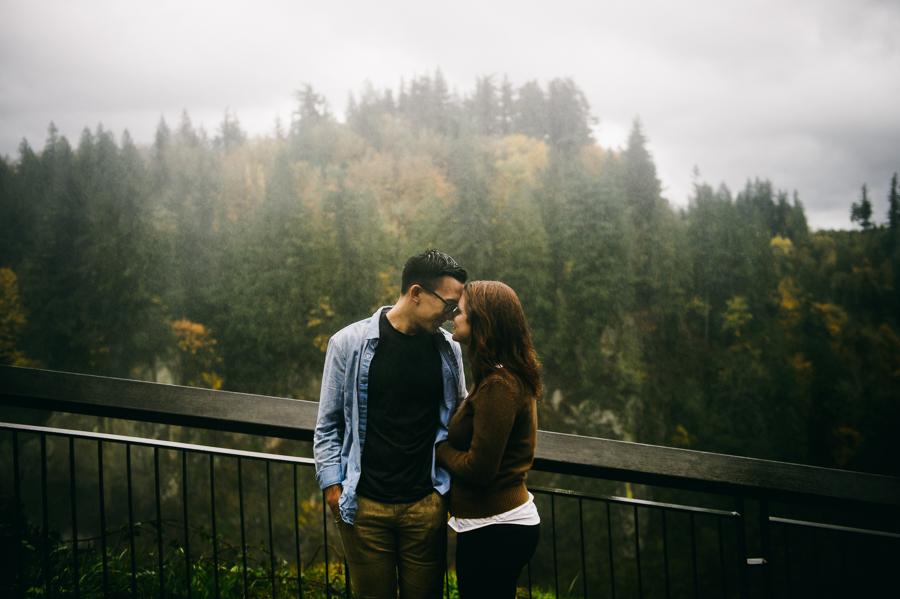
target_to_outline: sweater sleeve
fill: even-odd
[[[476,403],[472,404],[473,414],[473,437],[468,451],[461,451],[454,448],[449,441],[437,445],[436,451],[439,462],[453,475],[472,485],[487,486],[497,474],[519,406],[520,400],[518,394],[506,382],[494,381],[477,394]]]

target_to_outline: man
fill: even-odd
[[[382,307],[371,317],[344,328],[329,339],[314,442],[317,478],[337,523],[357,596],[361,598],[397,597],[398,577],[401,598],[440,597],[446,557],[447,494],[451,476],[435,463],[434,446],[446,438],[449,422],[466,393],[461,348],[440,325],[454,317],[467,275],[451,257],[434,249],[411,257],[402,268],[400,298],[393,307]]]

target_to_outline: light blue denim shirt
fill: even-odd
[[[365,443],[367,415],[367,391],[370,365],[379,341],[379,321],[382,312],[391,308],[387,306],[381,308],[370,318],[352,324],[338,332],[329,340],[322,382],[314,443],[317,482],[322,489],[342,483],[342,493],[339,503],[342,519],[352,525],[357,511],[357,489],[360,478],[362,453]],[[440,405],[440,421],[435,437],[435,445],[447,438],[449,423],[458,406],[467,395],[463,369],[461,348],[444,329],[439,329],[442,335],[438,344],[442,363],[443,385],[443,401]],[[436,463],[433,452],[432,463],[432,481],[435,489],[445,495],[450,487],[450,474]]]

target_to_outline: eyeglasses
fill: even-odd
[[[444,307],[443,313],[449,315],[454,316],[459,313],[459,307],[458,303],[455,304],[446,300],[433,291],[423,286],[419,285],[422,289],[433,295],[443,303]]]

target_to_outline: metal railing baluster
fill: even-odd
[[[41,481],[42,503],[42,520],[43,524],[42,533],[42,537],[44,553],[44,584],[45,586],[44,597],[50,597],[50,581],[51,577],[50,562],[49,515],[47,474],[47,460],[46,435],[42,434],[40,438],[41,462]]]
[[[739,514],[737,525],[737,554],[739,573],[739,579],[740,591],[742,599],[749,599],[749,582],[747,557],[746,532],[747,518],[746,520],[744,501],[742,497],[738,496],[735,499],[736,510]]]
[[[638,595],[641,599],[643,597],[642,574],[641,565],[640,542],[639,521],[639,517],[636,504],[633,508],[633,512],[635,529],[635,543],[636,557],[637,571]]]
[[[78,549],[77,506],[75,472],[75,459],[74,438],[70,436],[69,443],[70,490],[71,508],[72,530],[73,564],[73,572],[72,577],[76,597],[80,599],[80,579]]]
[[[767,597],[773,597],[772,561],[771,548],[771,533],[769,515],[769,502],[762,499],[759,503],[759,515],[760,539],[763,562],[763,576],[764,592]]]
[[[582,498],[578,498],[579,516],[580,540],[581,556],[583,596],[586,599],[587,597],[587,577],[586,562],[584,540],[583,508],[583,503]]]
[[[694,515],[692,512],[689,516],[691,545],[692,565],[694,595],[695,599],[699,596],[698,571],[698,567],[696,545],[696,539]]]
[[[812,550],[813,556],[812,567],[812,571],[814,583],[814,592],[816,597],[822,597],[820,586],[820,582],[818,572],[819,557],[818,556],[818,548],[817,535],[818,531],[816,529],[812,529]]]
[[[130,555],[131,577],[131,596],[136,599],[137,595],[136,563],[137,555],[135,549],[135,537],[133,507],[132,459],[131,458],[131,443],[126,444],[126,467],[127,493],[129,528],[130,533],[129,537]]]
[[[786,585],[788,596],[793,596],[792,587],[791,557],[789,536],[790,532],[790,526],[782,526],[783,532],[783,540],[785,559],[785,565]]]
[[[157,544],[159,575],[160,597],[164,599],[165,593],[165,581],[163,551],[162,526],[161,509],[160,483],[159,464],[159,448],[154,446],[155,495],[156,497],[156,510]]]
[[[848,533],[837,533],[837,540],[839,547],[839,552],[840,564],[842,595],[846,597],[852,595],[849,581],[847,564],[848,560],[846,549],[846,541],[850,539]],[[786,533],[787,526],[783,527]]]
[[[215,597],[219,599],[220,595],[219,580],[218,551],[217,518],[216,513],[215,490],[214,455],[210,452],[209,457],[210,485],[211,513],[211,525],[213,544],[214,587]]]
[[[104,469],[103,460],[103,442],[98,439],[98,470],[99,492],[100,522],[101,544],[102,567],[104,586],[104,597],[108,597],[109,593],[108,569],[106,516],[105,501]]]
[[[331,595],[330,588],[329,558],[327,524],[329,516],[326,491],[323,488],[322,492],[323,514],[323,533],[325,560],[325,582],[326,598],[330,599]]]
[[[200,565],[191,556],[191,535],[187,451],[206,453],[210,458],[210,483],[213,529],[216,594],[220,593],[218,575],[218,534],[216,528],[216,507],[214,475],[214,454],[238,458],[238,475],[241,524],[241,546],[245,595],[258,592],[254,585],[265,585],[271,579],[273,598],[278,596],[278,585],[291,585],[288,578],[279,578],[275,556],[273,499],[277,508],[279,480],[276,473],[274,481],[271,469],[272,462],[291,463],[294,487],[295,545],[297,565],[297,595],[303,597],[300,545],[299,497],[300,493],[297,465],[310,465],[311,460],[211,447],[194,446],[172,442],[49,428],[2,424],[0,429],[13,432],[13,449],[7,459],[12,458],[14,475],[14,491],[17,503],[13,533],[18,535],[21,542],[34,538],[31,544],[37,547],[17,552],[18,571],[16,582],[35,586],[47,596],[60,594],[70,575],[73,579],[67,591],[76,597],[82,591],[88,592],[87,578],[80,579],[81,569],[96,561],[93,557],[99,548],[104,565],[103,590],[108,596],[119,583],[114,575],[111,547],[108,537],[117,534],[107,527],[107,520],[113,519],[118,512],[116,499],[121,496],[119,479],[114,475],[115,469],[111,470],[111,480],[106,482],[104,453],[109,453],[109,443],[117,443],[126,445],[126,457],[128,504],[128,526],[120,529],[131,531],[128,544],[131,557],[132,576],[131,595],[137,597],[137,560],[136,545],[140,546],[134,534],[140,526],[134,520],[134,484],[141,484],[133,478],[131,444],[148,446],[154,448],[154,476],[156,503],[157,548],[159,561],[159,596],[164,596],[166,588],[180,578],[180,572],[186,572],[187,590],[184,595],[176,589],[168,589],[178,596],[197,595],[192,587],[202,571],[193,567]],[[704,595],[717,584],[707,573],[707,567],[715,569],[714,540],[705,536],[705,532],[714,532],[694,517],[698,514],[714,516],[718,527],[719,567],[721,574],[721,594],[728,597],[729,578],[736,573],[726,563],[732,563],[733,555],[726,556],[724,535],[726,518],[735,520],[737,541],[735,545],[738,559],[738,576],[740,580],[740,596],[746,596],[751,591],[771,596],[777,581],[779,592],[792,593],[796,575],[801,584],[808,584],[807,578],[814,577],[811,591],[818,594],[828,589],[845,590],[854,574],[856,545],[854,541],[861,534],[897,537],[896,533],[843,527],[823,523],[793,521],[769,516],[770,505],[766,501],[773,501],[775,496],[759,500],[759,513],[752,516],[760,518],[760,540],[763,560],[757,559],[749,560],[752,566],[762,563],[761,578],[748,565],[747,555],[755,545],[756,525],[746,517],[747,496],[735,496],[736,511],[724,512],[702,508],[659,503],[645,500],[585,494],[561,489],[531,489],[534,491],[551,495],[551,515],[554,588],[556,596],[560,596],[559,581],[561,575],[565,584],[569,582],[565,573],[560,574],[560,558],[564,557],[565,546],[557,547],[563,538],[557,539],[555,504],[555,495],[578,498],[579,538],[583,596],[588,597],[588,587],[593,585],[587,581],[586,552],[588,543],[585,538],[586,528],[592,525],[584,521],[584,500],[606,502],[611,596],[615,596],[615,567],[618,559],[615,554],[611,518],[611,503],[631,505],[634,519],[635,553],[638,587],[635,594],[643,597],[643,567],[655,567],[656,561],[652,553],[641,557],[641,544],[644,551],[654,547],[662,546],[667,598],[679,594],[682,581],[676,578],[679,573],[687,574],[686,568],[681,568],[678,547],[681,539],[676,535],[675,555],[670,556],[668,543],[669,513],[688,513],[690,522],[691,564],[695,597],[699,596],[699,570],[704,569]],[[98,475],[97,490],[90,493],[99,492],[100,540],[88,554],[78,536],[78,489],[84,485],[77,477],[75,439],[89,439],[97,444]],[[254,503],[253,494],[245,507],[242,469],[243,459],[262,461],[266,463],[266,500],[270,558],[270,576],[257,577],[256,572],[262,572],[264,561],[254,565],[258,568],[251,577],[248,563],[255,559],[252,546],[247,545],[247,533],[252,536],[254,519],[259,513],[259,502]],[[177,480],[177,472],[160,472],[159,448],[181,451],[181,465],[183,513],[183,527],[175,524],[174,529],[183,528],[184,542],[185,571],[177,563],[177,551],[167,550],[163,538],[165,525],[174,523],[172,519],[162,522],[162,503],[165,498],[167,508],[178,499],[164,497],[161,487]],[[344,557],[343,561],[344,591],[339,594],[332,585],[331,570],[341,570],[342,559],[338,553],[337,566],[331,563],[329,536],[335,533],[328,533],[330,512],[323,492],[323,527],[325,555],[326,596],[352,596],[349,568]],[[24,477],[24,471],[29,470],[34,474],[33,459],[37,443],[31,443],[32,439],[40,443],[40,484],[42,528],[25,528],[32,526],[25,519],[25,513],[37,512],[35,476]],[[639,507],[661,511],[662,544],[657,536],[647,536],[648,545],[642,543]],[[64,545],[57,546],[55,541],[59,539],[57,530],[60,507],[63,513],[71,510],[71,542],[67,554]],[[57,447],[46,439],[51,436],[68,438],[68,473],[64,473],[65,467],[64,456],[49,456]],[[65,487],[64,478],[69,476],[70,506],[58,506],[55,492],[59,482]],[[800,569],[793,563],[792,546],[796,547],[798,539],[804,543],[813,542],[812,552],[798,551],[798,555],[808,558],[800,561]],[[534,593],[533,585],[550,584],[541,574],[533,580],[530,562],[527,575],[530,595]],[[18,432],[36,435],[23,444],[25,456],[29,456],[22,469]],[[809,536],[790,538],[790,528],[799,526],[811,528]],[[649,512],[644,524],[644,532],[649,534],[658,529],[653,524],[653,512]],[[784,579],[780,566],[777,571],[774,566],[781,557],[778,544],[783,544],[785,569]],[[236,547],[226,544],[234,556],[222,560],[231,567],[237,562]],[[100,572],[95,572],[90,593],[99,593]],[[626,574],[626,585],[631,585],[629,560],[621,564]],[[628,512],[622,511],[620,527],[627,531]],[[772,527],[778,525],[782,526],[784,537],[779,540]],[[654,580],[647,593],[662,595]],[[105,499],[105,488],[110,488],[109,515]],[[28,512],[21,511],[23,492],[26,498]],[[62,467],[62,480],[57,480],[57,465]],[[575,531],[566,529],[565,525],[559,534],[568,535]],[[828,565],[838,558],[842,561],[839,567]],[[449,594],[449,573],[445,578],[445,589]],[[564,513],[570,514],[564,506],[570,504],[562,503]],[[334,580],[339,581],[341,574],[337,573]],[[26,580],[25,575],[34,577],[34,580]],[[234,520],[233,515],[228,518],[229,524]],[[238,567],[230,576],[236,576]],[[227,495],[230,502],[234,495]],[[811,557],[811,565],[805,565]],[[167,481],[161,480],[164,473]],[[840,577],[840,582],[831,579]],[[820,556],[825,562],[819,563]],[[700,559],[707,560],[701,565]],[[152,548],[152,539],[148,539]],[[178,588],[184,587],[178,582]]]
[[[558,563],[557,556],[556,533],[555,510],[555,496],[551,494],[551,514],[552,536],[553,563],[554,569],[554,579],[555,597],[559,599]]]
[[[186,594],[188,599],[190,599],[191,595],[192,578],[190,556],[188,508],[187,469],[186,451],[182,449],[182,493],[183,509],[184,531],[184,547],[186,578]]]
[[[21,588],[25,586],[24,573],[24,558],[22,548],[24,544],[24,537],[25,527],[24,514],[22,508],[20,482],[20,465],[19,454],[18,431],[14,430],[12,443],[13,447],[13,457],[14,465],[13,470],[14,480],[13,487],[14,485],[15,515],[14,519],[15,525],[15,535],[18,542],[16,551],[17,573],[17,586]]]
[[[243,584],[244,598],[248,598],[247,560],[247,551],[245,533],[245,522],[243,492],[242,467],[242,460],[239,456],[237,463],[238,467],[239,506],[240,516],[241,540],[241,546],[243,570]]]
[[[293,463],[293,480],[294,502],[294,512],[295,546],[296,550],[297,572],[298,598],[302,599],[303,595],[302,586],[302,567],[300,551],[299,520],[298,492],[297,469],[297,465]]]
[[[611,514],[611,502],[606,501],[607,522],[608,534],[608,545],[609,557],[610,573],[611,595],[611,599],[615,599],[615,583],[614,560],[612,537]]]
[[[720,556],[720,569],[722,581],[722,595],[723,599],[727,598],[726,564],[725,559],[723,525],[723,518],[717,518],[718,524],[719,558]]]
[[[276,595],[275,568],[274,546],[273,541],[272,516],[271,496],[270,473],[270,462],[266,461],[266,481],[267,503],[268,525],[269,541],[270,561],[272,592],[272,598],[275,599]]]
[[[663,540],[663,549],[665,580],[666,599],[670,599],[670,577],[668,557],[667,530],[666,511],[661,509]]]

